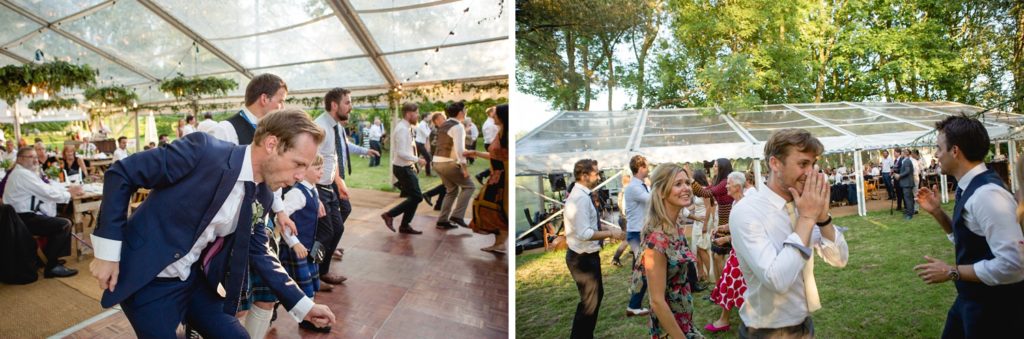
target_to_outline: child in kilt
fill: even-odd
[[[318,217],[323,214],[314,184],[321,178],[323,166],[323,157],[319,155],[306,170],[304,181],[282,190],[285,211],[294,223],[299,234],[294,236],[287,228],[283,230],[283,236],[269,227],[266,232],[273,232],[270,249],[277,254],[282,266],[305,294],[313,300],[315,290],[319,289],[318,264],[312,262],[309,250],[313,245]],[[250,292],[247,299],[243,300],[241,309],[249,310],[245,322],[246,329],[251,338],[263,338],[268,331],[273,315],[273,311],[278,300],[271,289],[264,283],[259,275],[250,272]],[[331,327],[319,328],[307,321],[301,321],[300,328],[325,333],[330,333]]]

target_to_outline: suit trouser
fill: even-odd
[[[569,270],[576,284],[580,297],[573,320],[570,338],[593,338],[593,333],[596,327],[600,305],[604,294],[599,252],[579,254],[570,249],[566,254],[566,262]]]
[[[70,255],[71,237],[71,223],[68,219],[55,217],[50,217],[33,213],[18,213],[19,217],[26,226],[31,234],[35,236],[42,236],[47,238],[47,244],[43,251],[47,260],[45,268],[48,270],[58,265],[58,258]]]
[[[438,222],[448,222],[452,219],[463,220],[467,208],[473,197],[473,193],[475,186],[469,177],[463,176],[462,169],[462,165],[459,165],[453,162],[435,162],[434,167],[440,177],[446,189],[446,194],[443,200],[440,214],[438,218]]]
[[[478,174],[478,176],[483,177],[489,177],[491,172],[490,169],[491,168],[489,168],[484,171]],[[484,151],[486,152],[490,147],[490,143],[485,143],[484,146]]]
[[[121,307],[132,326],[138,338],[176,338],[176,329],[184,319],[205,338],[244,338],[249,336],[234,314],[223,313],[224,301],[212,289],[206,280],[205,274],[200,271],[198,263],[193,266],[188,279],[183,281],[177,278],[156,278],[144,286],[120,303]]]
[[[443,183],[438,185],[424,193],[425,197],[439,196],[438,203],[441,203],[444,199],[446,195],[447,190]]]
[[[796,325],[780,328],[764,329],[748,328],[742,321],[738,333],[738,337],[744,339],[779,338],[814,338],[814,326],[812,318],[809,316],[801,323]]]
[[[325,208],[326,216],[318,219],[317,228],[317,233],[314,240],[319,241],[324,247],[325,255],[324,261],[320,263],[319,270],[319,275],[324,276],[329,273],[331,265],[333,252],[337,249],[344,231],[344,224],[351,212],[351,203],[347,200],[339,199],[336,186],[333,182],[330,186],[317,185],[319,197]]]
[[[902,186],[901,189],[903,193],[904,209],[904,214],[907,216],[913,216],[914,212],[914,204],[915,204],[913,192],[914,190],[914,186]]]
[[[371,140],[370,143],[370,149],[374,150],[378,152],[378,154],[381,152],[381,144],[379,140]],[[370,160],[370,167],[379,166],[380,164],[380,155],[375,156],[372,156]]]
[[[993,338],[1006,337],[1010,334],[1018,331],[1016,322],[1024,317],[1024,310],[1019,302],[1019,298],[1009,296],[1005,299],[997,300],[976,300],[958,295],[948,313],[942,334],[942,339],[961,338]]]
[[[425,170],[427,175],[431,175],[431,162],[432,156],[426,148],[425,144],[417,142],[416,146],[420,157],[426,160]]]
[[[904,191],[902,186],[899,182],[898,180],[894,180],[895,184],[894,191],[895,189],[897,201],[896,202],[897,207],[896,205],[897,210],[903,209],[905,196],[904,195]]]
[[[406,197],[404,201],[387,212],[388,216],[395,217],[402,214],[401,227],[408,227],[414,216],[418,205],[423,199],[416,174],[411,166],[397,166],[393,165],[393,172],[399,183],[399,187],[401,187],[402,195]]]

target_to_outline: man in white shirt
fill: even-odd
[[[441,210],[437,223],[437,229],[451,229],[460,226],[469,228],[463,218],[475,188],[470,178],[465,156],[465,138],[466,132],[462,123],[466,115],[464,103],[460,101],[448,105],[445,112],[448,118],[437,130],[437,148],[433,155],[433,165],[446,188],[446,194],[443,200]]]
[[[496,137],[499,130],[494,121],[496,106],[491,106],[485,111],[488,117],[483,124],[482,130],[484,141],[484,149],[488,150],[492,141]],[[490,169],[489,168],[476,175],[476,179],[483,185],[483,179],[489,177],[490,173]]]
[[[127,149],[127,137],[122,136],[118,138],[118,148],[114,152],[114,161],[118,161],[125,158],[129,156]]]
[[[369,129],[369,136],[368,134],[370,148],[378,153],[380,153],[382,150],[380,142],[384,135],[384,129],[381,121],[379,117],[375,117],[373,124]],[[369,166],[371,167],[380,166],[380,154],[371,156]]]
[[[332,257],[344,232],[344,224],[352,210],[349,191],[345,181],[346,174],[351,175],[352,168],[350,155],[353,153],[361,155],[380,155],[376,151],[367,149],[351,143],[346,135],[344,125],[348,120],[352,108],[350,91],[342,88],[333,88],[326,93],[324,98],[325,112],[315,119],[315,123],[326,132],[326,136],[318,148],[318,152],[324,159],[324,174],[317,183],[318,195],[328,215],[318,220],[316,239],[323,246],[325,259],[320,263],[319,272],[321,281],[320,290],[325,292],[333,289],[333,285],[342,284],[347,278],[339,274],[330,274]]]
[[[608,227],[599,223],[599,214],[592,197],[592,190],[600,180],[597,160],[584,159],[576,162],[573,169],[576,183],[566,200],[563,216],[567,246],[566,261],[569,271],[576,284],[581,300],[577,305],[571,331],[570,338],[592,338],[604,292],[599,253],[601,246],[599,241],[607,238],[624,239],[625,234],[621,229]]]
[[[890,155],[888,150],[882,150],[881,171],[882,181],[885,185],[888,198],[888,200],[895,200],[895,192],[893,188],[892,178],[891,174],[894,166],[895,166],[895,159]]]
[[[476,142],[479,136],[479,131],[475,124],[473,123],[472,118],[467,115],[466,119],[464,121],[464,126],[466,130],[466,148],[469,150],[476,150]],[[471,165],[475,162],[475,157],[467,157],[467,162]]]
[[[423,199],[416,174],[413,165],[424,165],[426,161],[418,157],[415,153],[416,146],[413,140],[413,132],[411,124],[415,123],[418,115],[418,105],[414,103],[407,103],[403,105],[403,119],[396,123],[392,135],[394,148],[391,153],[392,172],[398,181],[398,185],[402,193],[406,197],[404,201],[382,214],[381,216],[388,228],[393,230],[392,219],[402,214],[399,232],[407,234],[421,234],[422,232],[412,228],[410,224],[415,214],[417,206]]]
[[[420,122],[416,125],[415,132],[415,137],[416,147],[420,157],[426,160],[425,163],[425,171],[427,177],[432,176],[431,169],[431,154],[428,148],[429,144],[429,136],[431,132],[430,122],[428,118],[429,114],[424,112],[420,117]]]
[[[72,195],[81,195],[83,191],[81,186],[73,185],[65,189],[57,182],[45,182],[40,175],[36,152],[32,148],[26,147],[19,150],[16,157],[17,161],[13,170],[7,174],[6,183],[3,194],[3,202],[12,206],[29,231],[33,235],[46,237],[48,241],[43,251],[47,260],[44,272],[44,278],[67,277],[77,274],[77,270],[65,267],[58,258],[70,255],[71,237],[71,220],[56,217],[56,203],[68,203]]]
[[[631,158],[629,165],[633,178],[625,189],[624,200],[626,220],[626,240],[633,254],[635,268],[637,258],[641,257],[643,249],[641,247],[641,233],[643,225],[650,203],[651,195],[649,187],[644,182],[650,172],[646,158],[640,155],[636,155]],[[640,316],[649,314],[649,309],[643,308],[642,303],[646,290],[646,278],[644,280],[642,288],[631,296],[626,312],[627,316]]]
[[[218,125],[217,122],[212,119],[212,113],[206,112],[204,115],[204,120],[199,123],[197,129],[198,131],[206,133],[212,133],[214,129],[216,129]]]
[[[838,267],[844,267],[848,258],[848,246],[841,232],[837,231],[828,212],[830,187],[825,176],[814,171],[815,158],[823,152],[823,145],[807,131],[800,129],[784,129],[775,132],[766,143],[764,156],[768,160],[770,171],[766,187],[743,199],[732,208],[730,219],[734,248],[739,260],[739,266],[747,285],[744,303],[738,311],[742,322],[739,332],[739,338],[798,337],[814,337],[814,328],[810,314],[821,307],[813,271],[813,254],[816,250],[826,263]]]
[[[1020,321],[1024,316],[1024,255],[1021,251],[1024,238],[1015,213],[1017,206],[1013,196],[1003,185],[1002,179],[993,171],[986,168],[984,161],[990,142],[986,129],[977,119],[960,116],[952,116],[935,124],[938,131],[936,155],[943,173],[952,175],[957,179],[956,202],[952,219],[944,212],[934,190],[924,187],[920,188],[917,198],[923,209],[934,217],[955,248],[955,266],[925,255],[928,262],[914,267],[918,275],[929,284],[954,281],[958,295],[947,315],[942,338],[986,338],[1005,337],[1009,333],[1016,333]]]

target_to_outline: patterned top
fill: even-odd
[[[644,247],[656,251],[665,255],[667,259],[666,282],[665,298],[679,326],[688,338],[701,337],[693,323],[693,301],[690,289],[686,279],[687,271],[687,264],[695,261],[693,254],[689,251],[682,227],[678,227],[675,236],[669,236],[659,230],[651,232],[644,240]],[[668,332],[661,328],[655,312],[650,312],[650,333],[653,338],[663,338],[668,337]],[[639,274],[633,274],[634,286],[641,282]],[[642,273],[643,266],[642,262],[636,269]]]

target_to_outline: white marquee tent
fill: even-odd
[[[652,162],[693,162],[719,158],[742,159],[763,159],[763,145],[774,130],[785,128],[804,128],[823,141],[826,153],[854,153],[855,168],[862,168],[861,151],[913,145],[934,145],[933,123],[948,116],[962,113],[971,114],[984,110],[979,107],[949,102],[889,103],[838,103],[766,105],[751,111],[732,114],[702,114],[702,109],[681,109],[602,112],[561,112],[516,142],[516,175],[540,175],[552,173],[571,173],[573,164],[579,159],[594,158],[605,169],[628,169],[628,159],[635,154],[642,154]],[[1003,142],[1018,137],[1024,123],[1024,115],[992,111],[981,116],[993,142]],[[760,176],[760,162],[754,161],[755,174]],[[1015,143],[1009,144],[1011,154],[1016,154]],[[1013,189],[1019,186],[1016,180],[1012,180]],[[863,181],[861,177],[858,186],[861,192]],[[1010,157],[1011,169],[1016,157]],[[859,207],[864,210],[863,196]]]

